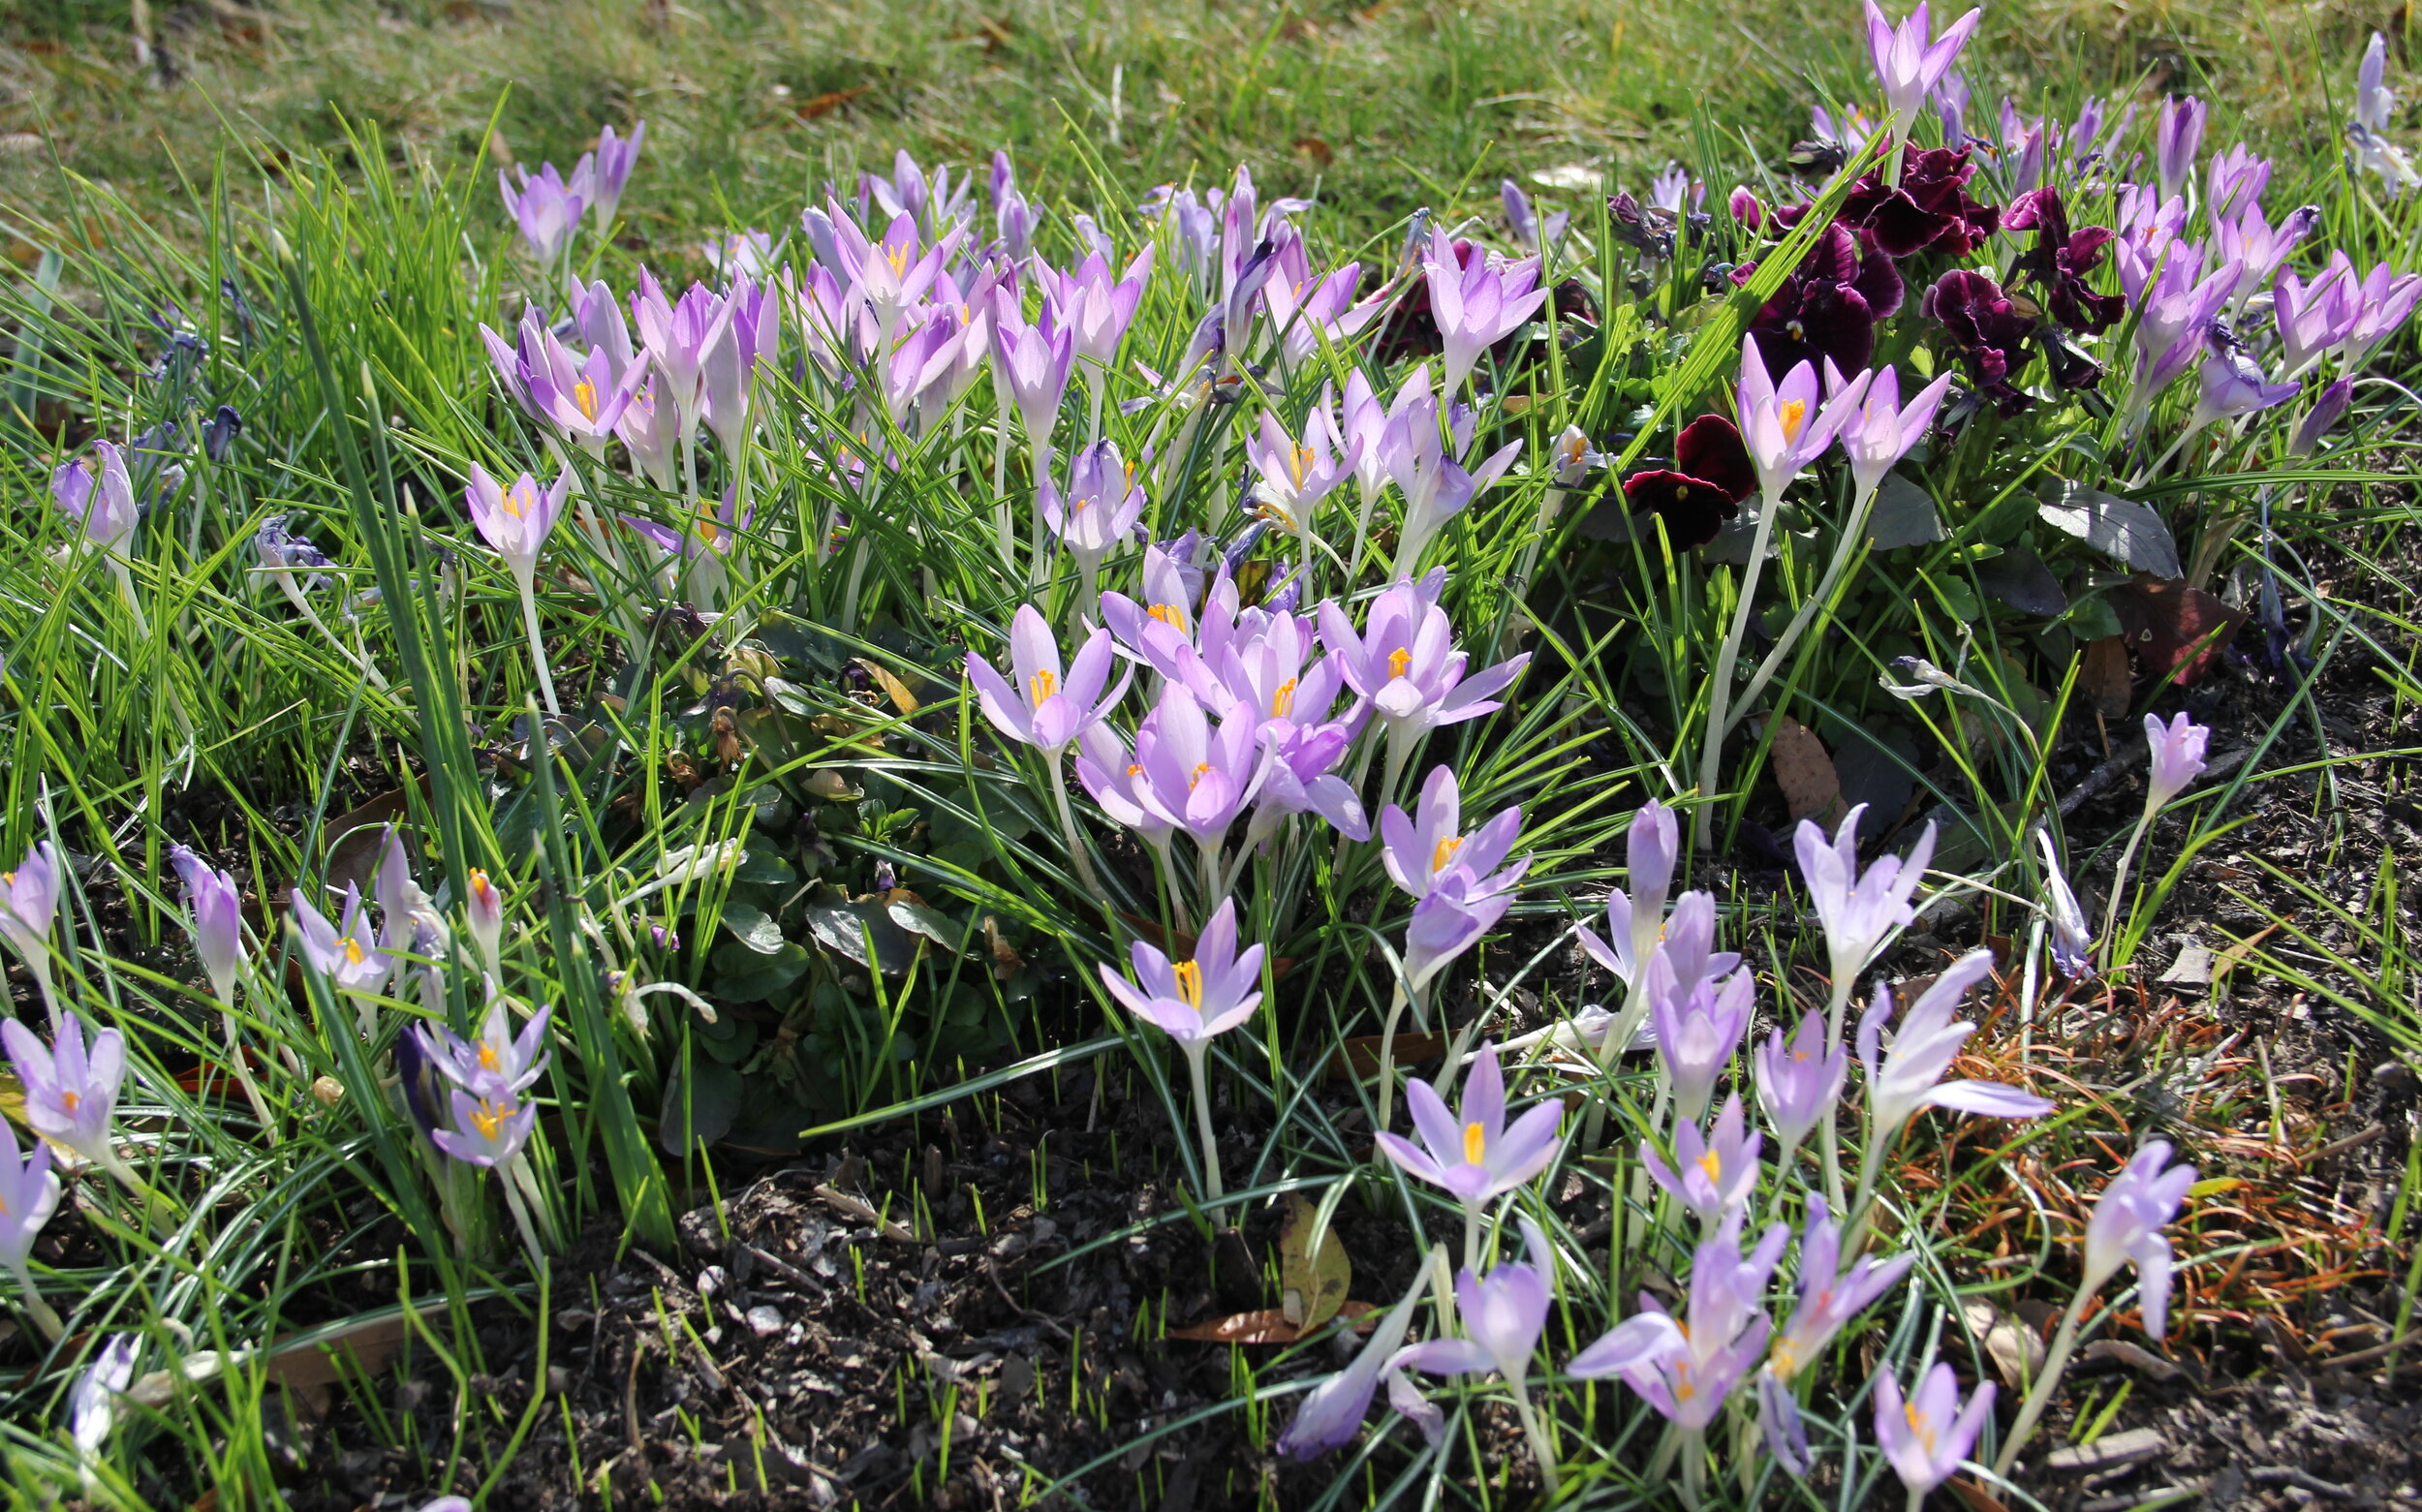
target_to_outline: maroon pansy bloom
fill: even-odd
[[[1859,235],[1838,223],[1826,228],[1809,253],[1749,324],[1768,372],[1785,373],[1802,361],[1820,364],[1827,358],[1846,376],[1866,368],[1873,354],[1875,324],[1899,310],[1906,289],[1891,259],[1865,245]],[[1752,262],[1733,269],[1734,283],[1746,284],[1757,265]]]
[[[2010,205],[2005,225],[2013,231],[2034,229],[2037,234],[2034,251],[2024,265],[2028,275],[2045,293],[2045,302],[2055,320],[2070,329],[2099,332],[2116,323],[2126,308],[2124,296],[2096,293],[2085,277],[2098,264],[2115,232],[2107,228],[2090,226],[2071,231],[2058,190],[2047,186],[2020,195]]]
[[[1719,415],[1707,415],[1690,423],[1678,436],[1673,468],[1637,473],[1623,483],[1628,510],[1637,527],[1646,524],[1638,517],[1651,513],[1662,520],[1674,549],[1687,549],[1711,542],[1724,522],[1738,515],[1738,506],[1758,488],[1755,467],[1733,422]]]
[[[1841,219],[1870,231],[1877,246],[1888,255],[1900,259],[1929,248],[1959,257],[1972,252],[2000,228],[2001,208],[1976,201],[1967,191],[1975,169],[1966,149],[1933,148],[1909,154],[1899,184],[1886,187],[1876,173],[1865,175],[1854,185],[1841,211]]]
[[[2025,407],[2030,400],[2008,380],[2025,362],[2024,343],[2036,331],[2037,322],[2024,312],[1992,279],[1980,273],[1963,269],[1946,273],[1923,295],[1920,312],[1943,324],[1964,355],[1981,394],[2007,416]]]

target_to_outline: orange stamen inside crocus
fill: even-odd
[[[589,380],[583,377],[574,387],[573,392],[575,404],[585,418],[595,421],[598,415],[598,401],[596,386]]]
[[[1795,399],[1783,404],[1779,411],[1779,421],[1786,441],[1796,441],[1805,419],[1808,407],[1806,401]]]
[[[1180,606],[1164,603],[1154,603],[1147,610],[1150,617],[1182,632],[1188,629],[1185,612]]]
[[[1180,1000],[1199,1016],[1202,1004],[1202,974],[1199,963],[1192,960],[1173,964],[1172,970],[1176,990]]]
[[[1283,718],[1290,716],[1298,680],[1290,678],[1283,682],[1274,693],[1271,702],[1271,713],[1274,718]]]
[[[1056,674],[1047,669],[1037,671],[1030,680],[1030,697],[1033,705],[1039,708],[1041,704],[1056,694]]]
[[[1387,661],[1392,677],[1400,678],[1406,675],[1411,660],[1411,655],[1409,649],[1401,647],[1389,653]]]
[[[1486,1145],[1486,1134],[1483,1126],[1478,1121],[1466,1124],[1463,1139],[1465,1162],[1475,1165],[1483,1162]]]
[[[1464,842],[1461,837],[1449,837],[1440,841],[1434,850],[1432,865],[1433,874],[1443,871],[1449,863]]]

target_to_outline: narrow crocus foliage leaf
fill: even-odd
[[[18,1020],[0,1021],[0,1037],[24,1088],[24,1121],[39,1134],[106,1167],[115,1167],[116,1157],[110,1139],[110,1124],[126,1068],[125,1038],[116,1029],[104,1029],[93,1036],[88,1057],[80,1016],[71,1012],[62,1015],[52,1046],[47,1048]]]
[[[1420,1146],[1387,1131],[1376,1136],[1381,1150],[1411,1175],[1448,1190],[1471,1211],[1478,1211],[1503,1194],[1528,1183],[1552,1162],[1560,1144],[1559,1129],[1564,1109],[1561,1100],[1552,1098],[1530,1109],[1508,1128],[1506,1122],[1506,1089],[1497,1048],[1493,1041],[1483,1045],[1467,1077],[1460,1110],[1451,1114],[1432,1084],[1415,1078],[1407,1087],[1407,1105],[1421,1140]]]
[[[474,524],[487,543],[501,556],[525,594],[531,592],[539,557],[567,501],[574,478],[567,470],[550,488],[542,490],[531,475],[522,473],[510,486],[501,486],[475,461],[470,464],[465,500]]]
[[[2140,1307],[2146,1333],[2158,1341],[2164,1334],[2172,1273],[2172,1247],[2160,1230],[2170,1223],[2198,1174],[2192,1165],[2182,1164],[2163,1169],[2173,1152],[2167,1141],[2154,1140],[2138,1150],[2119,1176],[2105,1188],[2089,1218],[2085,1239],[2081,1295],[2092,1295],[2127,1263],[2138,1268]]]
[[[2143,723],[2152,756],[2147,796],[2148,811],[2160,809],[2188,787],[2204,769],[2209,728],[2193,723],[2187,714],[2181,713],[2165,724],[2158,715],[2147,714]]]
[[[1014,687],[973,651],[967,655],[966,666],[987,719],[1005,735],[1056,756],[1122,698],[1129,679],[1126,673],[1106,699],[1102,695],[1114,655],[1108,632],[1094,628],[1069,667],[1064,685],[1058,647],[1048,624],[1032,604],[1023,604],[1011,619],[1010,646]]]
[[[1960,1402],[1957,1376],[1949,1364],[1936,1364],[1913,1395],[1905,1400],[1896,1377],[1887,1371],[1876,1376],[1876,1429],[1878,1443],[1909,1491],[1921,1495],[1941,1486],[1969,1455],[1990,1412],[1996,1389],[1991,1381],[1980,1382],[1963,1410]]]
[[[1106,963],[1100,968],[1105,985],[1125,1007],[1187,1046],[1198,1045],[1247,1021],[1262,1000],[1259,985],[1264,947],[1258,943],[1238,952],[1234,901],[1225,900],[1204,925],[1192,959],[1178,962],[1140,939],[1130,945],[1134,981],[1116,973]]]
[[[1988,976],[1994,964],[1991,951],[1976,949],[1956,961],[1913,1003],[1898,1028],[1888,1052],[1879,1051],[1880,1031],[1893,1014],[1890,990],[1881,988],[1858,1027],[1858,1053],[1869,1077],[1870,1140],[1880,1150],[1917,1111],[1929,1105],[1992,1118],[2026,1119],[2043,1116],[2055,1108],[2049,1100],[2003,1084],[1971,1080],[1941,1081],[1953,1058],[1977,1026],[1952,1018],[1971,988]]]

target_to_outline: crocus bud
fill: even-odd
[[[172,848],[171,858],[183,882],[185,897],[192,913],[191,927],[197,952],[211,982],[213,993],[223,1004],[232,1003],[233,988],[245,958],[238,891],[230,874],[210,867],[197,854],[181,845]]]
[[[1526,194],[1513,179],[1501,180],[1501,197],[1510,231],[1514,240],[1526,250],[1536,254],[1540,250],[1538,222],[1535,211]]]
[[[1729,195],[1727,204],[1732,218],[1745,229],[1754,231],[1762,229],[1764,214],[1762,205],[1754,193],[1746,185],[1736,185]]]
[[[467,926],[479,949],[483,969],[491,979],[500,976],[501,941],[503,927],[503,906],[501,894],[484,870],[476,867],[469,870],[467,885]]]
[[[2322,437],[2344,417],[2351,402],[2352,381],[2343,378],[2325,386],[2293,433],[2288,449],[2289,455],[2304,456],[2312,454],[2317,447]]]
[[[2158,112],[2156,125],[2157,168],[2162,200],[2181,194],[2190,178],[2205,127],[2207,107],[2193,96],[2165,100]]]
[[[2139,1302],[2146,1333],[2158,1340],[2163,1336],[2171,1281],[2171,1247],[2160,1231],[2172,1220],[2197,1175],[2195,1167],[2182,1164],[2162,1170],[2173,1151],[2166,1141],[2153,1140],[2136,1152],[2121,1174],[2105,1189],[2089,1218],[2084,1246],[2082,1290],[2090,1295],[2127,1264],[2136,1264],[2140,1276]]]
[[[2146,715],[2144,725],[2151,751],[2151,767],[2147,798],[2148,809],[2158,810],[2188,787],[2205,769],[2205,753],[2210,730],[2193,723],[2182,711],[2166,726],[2158,715]]]
[[[30,963],[47,963],[47,939],[56,911],[59,877],[55,847],[44,840],[32,846],[16,869],[0,873],[0,937],[7,940]]]

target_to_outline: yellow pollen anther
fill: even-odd
[[[1387,661],[1392,677],[1400,678],[1406,675],[1412,657],[1409,649],[1400,647],[1389,654]]]
[[[1434,850],[1432,862],[1433,876],[1445,869],[1464,842],[1461,837],[1449,837],[1440,841]]]
[[[1057,675],[1048,669],[1037,671],[1030,680],[1029,689],[1032,705],[1039,707],[1057,693]]]
[[[1910,1429],[1917,1437],[1920,1443],[1930,1454],[1933,1449],[1936,1437],[1933,1425],[1929,1419],[1919,1412],[1913,1404],[1905,1403],[1904,1414]]]
[[[1131,763],[1128,768],[1128,775],[1132,778],[1142,775],[1143,769],[1139,763]]]
[[[584,378],[574,386],[573,392],[575,404],[585,418],[594,421],[598,416],[598,398],[595,384]]]
[[[1199,1016],[1202,1004],[1202,975],[1199,962],[1190,960],[1173,964],[1172,971],[1178,998]]]
[[[1805,420],[1808,407],[1805,401],[1794,399],[1782,405],[1779,412],[1779,421],[1786,441],[1795,442]]]
[[[496,1050],[490,1042],[482,1039],[478,1044],[478,1061],[484,1069],[495,1070],[500,1068],[500,1059]]]
[[[363,953],[357,941],[348,937],[344,942],[346,958],[350,965],[358,966],[364,961]]]
[[[1197,764],[1190,775],[1189,783],[1190,790],[1198,784],[1201,778],[1212,770],[1210,763],[1205,762]]]
[[[1274,718],[1284,718],[1291,715],[1291,709],[1298,684],[1298,679],[1289,678],[1284,681],[1274,693],[1271,702],[1271,713]]]
[[[535,490],[527,484],[516,484],[513,488],[507,491],[503,498],[503,508],[511,514],[517,518],[525,517],[536,506]]]
[[[1188,631],[1185,611],[1181,606],[1165,603],[1153,603],[1147,611],[1150,617],[1182,632]]]
[[[482,1138],[493,1141],[504,1124],[512,1117],[515,1110],[514,1104],[509,1100],[501,1104],[482,1099],[470,1114],[471,1121]]]
[[[1311,448],[1299,446],[1292,448],[1289,460],[1290,472],[1295,485],[1299,488],[1304,484],[1308,469],[1316,459],[1316,455]]]
[[[64,1110],[72,1116],[77,1112],[82,1099],[80,1094],[73,1091],[63,1091],[61,1095],[61,1102]]]
[[[1475,1165],[1482,1163],[1485,1155],[1486,1137],[1483,1126],[1475,1121],[1466,1124],[1463,1139],[1465,1162]]]
[[[14,886],[16,880],[17,874],[14,872],[0,873],[0,885]]]
[[[1701,1156],[1696,1163],[1711,1183],[1720,1183],[1722,1179],[1722,1164],[1719,1153],[1711,1149]]]

